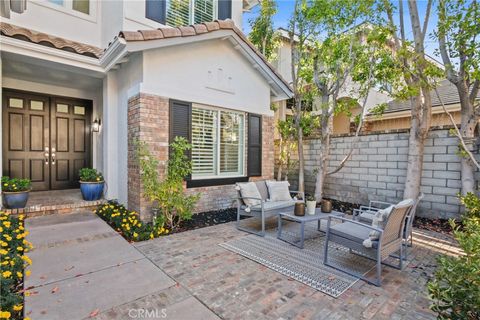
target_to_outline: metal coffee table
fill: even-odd
[[[314,216],[306,214],[303,216],[297,216],[292,212],[283,212],[278,214],[278,223],[277,238],[281,240],[303,249],[304,245],[305,227],[305,223],[315,221],[317,221],[317,230],[320,231],[321,219],[327,219],[331,216],[344,217],[344,213],[337,211],[332,211],[329,213],[323,213],[320,208],[317,208]],[[300,223],[300,244],[290,241],[282,237],[282,224],[283,220],[286,220],[295,222]]]

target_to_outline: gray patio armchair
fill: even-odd
[[[297,195],[301,200],[292,199],[291,201],[267,201],[269,197],[265,179],[258,181],[254,181],[260,193],[261,198],[247,197],[242,197],[240,191],[236,191],[238,195],[236,199],[237,203],[237,219],[236,226],[238,230],[240,230],[258,235],[263,237],[265,234],[265,220],[270,217],[276,216],[281,212],[292,210],[296,202],[300,201],[304,202],[304,193],[297,191],[289,191],[291,195]],[[261,230],[259,231],[255,229],[243,226],[241,226],[241,216],[254,217],[261,220]],[[259,200],[261,204],[250,207],[248,209],[244,202],[245,199]]]
[[[358,209],[354,209],[354,219],[358,220],[358,221],[371,224],[374,215],[378,210],[383,209],[393,204],[387,202],[377,201],[370,201],[369,206],[362,206]],[[408,213],[406,219],[404,237],[405,245],[409,247],[413,247],[413,223],[415,218],[417,207],[420,202],[424,197],[424,193],[420,193],[414,204]],[[404,258],[407,259],[407,251]]]
[[[381,272],[382,264],[402,270],[403,266],[403,256],[404,252],[403,237],[406,217],[410,210],[414,204],[414,200],[409,199],[401,202],[394,207],[387,220],[384,228],[374,227],[370,224],[341,217],[333,217],[337,220],[340,219],[343,223],[331,225],[332,217],[328,218],[324,251],[324,264],[349,274],[360,278],[368,282],[377,286],[381,286]],[[376,276],[374,280],[368,278],[361,274],[357,274],[330,263],[328,253],[329,245],[330,241],[350,249],[350,253],[357,254],[376,261]],[[378,240],[373,240],[371,249],[364,246],[364,241],[369,238],[371,230],[379,232]],[[399,261],[398,266],[387,263],[385,260],[399,251],[398,257]]]

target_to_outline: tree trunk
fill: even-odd
[[[298,134],[298,143],[297,147],[299,160],[298,185],[298,191],[302,193],[306,192],[305,191],[304,182],[304,163],[303,142],[303,131],[300,125],[299,124],[297,128]]]
[[[318,158],[319,167],[317,168],[315,190],[315,197],[317,202],[320,203],[322,200],[324,193],[324,186],[327,174],[327,170],[330,146],[329,116],[322,116],[320,146]]]
[[[283,144],[283,140],[281,136],[279,142],[279,162],[277,174],[277,181],[281,181],[282,175],[282,171],[284,163],[284,158],[283,160],[284,153],[283,155],[284,151],[283,148],[284,148]]]
[[[470,102],[468,88],[464,81],[459,81],[457,88],[459,93],[461,108],[461,122],[460,133],[469,151],[473,151],[473,143],[475,136],[475,128],[477,124],[475,119],[473,106]],[[472,160],[468,157],[461,157],[461,171],[462,191],[462,195],[465,195],[469,192],[475,192],[475,174],[476,168]]]

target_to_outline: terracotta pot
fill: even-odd
[[[299,216],[304,216],[305,214],[305,204],[299,202],[295,204],[294,215]]]
[[[332,202],[329,200],[322,200],[321,209],[323,213],[330,213],[332,210]]]

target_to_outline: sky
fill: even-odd
[[[294,0],[276,0],[278,8],[277,13],[274,17],[274,25],[276,29],[282,27],[288,29],[288,24],[294,8]],[[441,61],[440,57],[435,54],[435,50],[438,46],[436,40],[431,38],[428,34],[429,34],[434,30],[437,23],[437,20],[434,8],[433,8],[430,16],[427,36],[425,38],[425,49],[427,54],[439,61]],[[243,19],[243,30],[247,35],[251,29],[249,21],[257,16],[259,11],[259,6],[255,6],[251,11],[244,14]],[[404,9],[406,32],[406,38],[413,38],[412,29],[411,31],[408,10],[408,5],[407,1],[404,1]],[[422,24],[423,22],[427,4],[427,0],[419,0],[417,3],[421,21]],[[398,13],[396,16],[396,23],[398,26]]]

